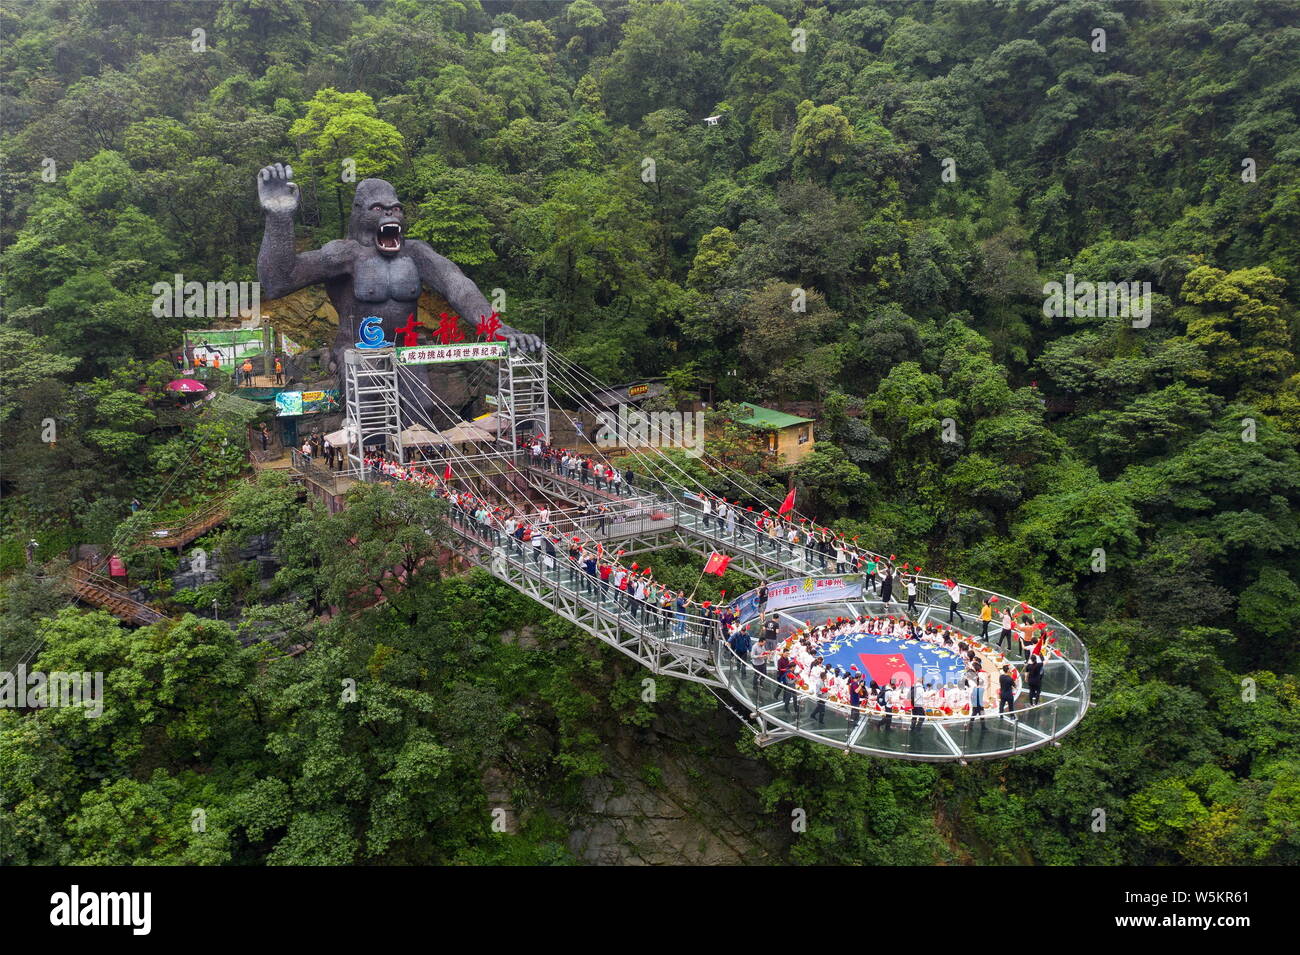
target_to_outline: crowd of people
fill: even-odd
[[[780,694],[786,712],[811,698],[810,720],[823,724],[828,707],[843,712],[854,725],[867,713],[875,725],[892,730],[895,718],[910,718],[914,727],[929,717],[974,719],[985,714],[996,689],[999,713],[1013,714],[1022,689],[1028,692],[1028,706],[1038,702],[1045,659],[1056,639],[1027,605],[998,608],[996,595],[984,598],[977,613],[982,627],[978,638],[953,628],[954,621],[968,621],[961,608],[963,588],[951,579],[938,584],[947,599],[948,620],[919,622],[917,601],[923,587],[922,568],[874,554],[830,529],[707,494],[698,497],[702,521],[742,540],[747,535],[778,542],[793,556],[800,548],[809,563],[863,576],[863,598],[870,594],[887,606],[897,604],[900,612],[892,616],[841,618],[799,628],[782,637],[774,614],[765,613],[768,583],[758,587],[759,635],[755,640],[729,604],[699,600],[656,579],[652,571],[599,540],[610,518],[609,506],[589,501],[561,511],[542,505],[496,502],[455,486],[424,463],[402,464],[383,454],[366,455],[364,466],[380,478],[417,483],[449,503],[451,521],[461,529],[548,573],[560,568],[572,588],[611,604],[642,625],[681,637],[690,628],[705,641],[724,639],[735,653],[738,666],[750,669],[756,698],[767,689]],[[824,663],[825,647],[862,633],[925,642],[952,652],[957,663],[948,679],[920,682],[908,670],[881,684],[858,670]],[[635,492],[639,485],[631,471],[537,438],[519,442],[535,466],[616,496]],[[1018,644],[1023,658],[1018,666],[1005,658]],[[989,637],[995,619],[999,628],[995,640]]]
[[[805,569],[819,569],[827,573],[863,575],[865,591],[876,594],[888,604],[896,593],[906,595],[910,612],[915,612],[918,598],[929,604],[924,591],[929,589],[920,576],[923,567],[874,553],[857,545],[858,536],[851,537],[791,512],[784,514],[706,492],[685,494],[685,500],[699,511],[698,520],[706,530],[714,530],[721,539],[760,546],[766,551],[803,562]],[[657,482],[637,479],[631,468],[620,471],[607,462],[571,449],[560,447],[540,437],[520,438],[517,445],[528,454],[532,465],[595,488],[618,494],[655,491]],[[952,583],[943,587],[949,600],[950,619],[966,619],[960,608],[961,588]]]
[[[320,461],[327,469],[341,471],[345,469],[347,461],[347,449],[343,447],[336,447],[318,432],[314,432],[303,441],[299,451],[308,466],[314,461]]]
[[[738,667],[752,669],[752,691],[757,704],[767,692],[780,695],[784,713],[802,712],[804,698],[811,697],[813,705],[807,719],[824,725],[828,707],[843,714],[853,726],[867,713],[874,726],[892,730],[895,717],[909,717],[912,729],[921,725],[926,718],[978,717],[986,713],[996,684],[999,714],[1006,713],[1013,719],[1017,700],[1023,688],[1028,691],[1028,706],[1038,703],[1049,636],[1030,622],[1022,642],[1026,652],[1021,666],[1013,665],[994,649],[945,624],[920,623],[905,616],[876,616],[838,617],[819,624],[806,624],[782,638],[773,613],[760,616],[757,642],[740,629],[730,639]],[[824,658],[840,646],[864,635],[921,641],[953,654],[954,665],[943,678],[922,680],[906,664],[881,683],[854,665],[845,666],[826,663]]]
[[[424,464],[401,464],[382,454],[366,455],[363,464],[381,478],[411,482],[425,488],[448,503],[453,524],[518,559],[532,561],[537,568],[552,572],[562,565],[571,587],[627,612],[631,620],[681,636],[692,622],[692,632],[707,641],[731,635],[736,619],[734,610],[707,600],[699,600],[656,579],[651,567],[624,558],[624,553],[598,539],[611,519],[609,506],[587,502],[560,511],[543,504],[528,507],[514,503],[497,503],[465,489],[458,489]],[[617,471],[614,476],[603,475],[601,480],[619,482]]]
[[[559,447],[541,437],[519,438],[518,446],[527,453],[530,463],[534,466],[598,490],[620,495],[636,493],[635,472],[630,469],[617,469],[607,460],[600,460],[598,456],[580,453],[575,450]]]

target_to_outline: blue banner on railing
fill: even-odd
[[[756,591],[751,591],[733,601],[730,605],[737,615],[737,620],[741,622],[747,621],[757,615],[758,600]]]
[[[861,575],[846,575],[842,576],[792,578],[769,583],[766,611],[774,611],[789,607],[842,600],[853,600],[861,598],[863,590],[863,580]],[[741,622],[758,614],[757,590],[746,593],[732,603]]]

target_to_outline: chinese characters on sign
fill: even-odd
[[[424,327],[422,322],[416,321],[414,313],[410,313],[405,325],[396,329],[394,333],[396,343],[398,335],[402,336],[401,340],[401,344],[408,347],[416,346],[418,342],[416,330],[417,327]]]
[[[398,361],[402,365],[448,362],[503,359],[507,357],[507,344],[503,342],[480,342],[476,343],[454,344],[401,348],[397,349]]]
[[[449,345],[464,341],[464,335],[459,325],[459,317],[454,315],[449,316],[446,312],[439,314],[439,324],[434,332],[435,336],[442,345]]]
[[[481,316],[476,324],[476,334],[480,340],[490,342],[504,341],[504,337],[499,334],[499,329],[503,327],[496,311],[487,316]]]

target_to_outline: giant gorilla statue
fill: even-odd
[[[435,252],[427,243],[404,237],[404,210],[391,184],[383,179],[364,179],[356,187],[347,236],[313,251],[295,253],[292,224],[301,196],[290,166],[278,163],[262,168],[258,175],[258,198],[267,218],[258,258],[258,275],[263,298],[274,299],[313,284],[323,284],[341,322],[332,350],[334,362],[341,374],[344,349],[356,345],[361,320],[372,315],[381,319],[386,340],[416,312],[422,285],[443,297],[460,316],[470,324],[494,311],[472,281],[451,261]],[[514,352],[536,350],[542,344],[537,337],[503,325],[498,330]],[[418,388],[402,387],[403,404],[416,403],[434,423],[447,418]],[[447,371],[428,371],[440,366],[413,366],[410,371],[421,376],[436,394]],[[465,396],[441,395],[442,399],[457,407]]]

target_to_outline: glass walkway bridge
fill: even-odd
[[[896,713],[887,721],[878,710],[857,710],[831,701],[819,712],[813,694],[782,685],[736,656],[715,619],[639,603],[561,556],[552,557],[509,539],[498,530],[453,507],[450,524],[464,544],[467,556],[494,576],[656,673],[702,683],[731,696],[730,708],[751,726],[760,745],[795,736],[861,754],[926,761],[958,761],[1009,756],[1052,744],[1080,722],[1090,703],[1090,668],[1086,649],[1066,625],[1034,607],[1033,618],[1054,630],[1054,642],[1047,652],[1039,702],[1028,707],[1026,690],[1019,685],[1014,717],[996,713],[996,689],[987,696],[985,713],[978,717]],[[732,566],[771,582],[770,589],[783,595],[766,608],[779,616],[780,636],[829,618],[898,615],[904,607],[861,592],[861,579],[828,574],[821,554],[765,536],[742,522],[729,527],[703,513],[697,496],[674,486],[639,479],[636,487],[615,493],[521,463],[531,481],[571,500],[605,503],[610,511],[605,517],[561,517],[557,530],[582,530],[588,538],[613,542],[628,555],[672,546],[706,554],[713,550],[733,555]],[[947,623],[947,607],[917,606],[921,623],[933,617],[978,644],[979,621],[968,614],[965,622]],[[757,642],[759,617],[753,591],[730,601]],[[962,584],[964,592],[978,599],[996,596],[1002,606],[1019,606],[1015,598]],[[919,577],[919,585],[932,591],[941,585],[935,578]],[[985,656],[1001,662],[994,649]],[[825,592],[840,595],[828,602]]]
[[[1028,706],[1026,689],[1018,684],[1014,716],[997,714],[993,687],[986,689],[985,712],[977,717],[933,711],[923,716],[852,709],[847,703],[827,701],[824,707],[805,689],[783,685],[738,657],[723,638],[718,619],[641,603],[560,556],[522,545],[453,505],[449,518],[464,558],[652,671],[709,686],[752,730],[761,745],[796,736],[855,753],[926,761],[960,761],[1007,756],[1053,744],[1078,724],[1089,707],[1090,673],[1087,650],[1066,625],[1033,607],[1032,618],[1052,630],[1038,702]],[[743,513],[727,523],[704,513],[702,498],[681,487],[641,477],[615,491],[530,462],[517,440],[529,427],[547,431],[547,353],[537,356],[510,356],[499,371],[497,408],[504,421],[493,448],[471,454],[454,452],[459,473],[473,475],[475,493],[487,493],[532,512],[544,498],[555,532],[581,535],[587,545],[602,541],[629,556],[666,548],[730,555],[732,568],[771,584],[767,609],[777,614],[780,637],[826,618],[899,615],[904,606],[863,592],[862,577],[836,576],[819,551],[758,532]],[[347,487],[357,481],[389,480],[365,465],[361,450],[376,441],[403,460],[400,426],[405,423],[392,350],[349,357],[348,418],[359,430],[350,440],[349,468],[333,472],[294,451],[293,470],[331,510],[344,506]],[[979,623],[968,616],[964,622],[939,621],[968,638],[994,678],[1004,658],[975,639]],[[739,623],[756,637],[760,621],[753,591],[732,599]],[[560,376],[572,396],[586,389],[569,360],[556,356],[569,369]],[[979,599],[995,596],[1003,607],[1020,605],[1017,599],[963,584],[964,592]],[[910,658],[924,641],[895,641],[887,652]],[[931,594],[940,583],[935,578],[918,577],[919,590]],[[872,654],[855,655],[857,642],[839,662],[876,660]],[[929,660],[957,662],[957,655],[939,650]],[[923,624],[937,609],[917,607]],[[924,670],[945,682],[960,675]]]

